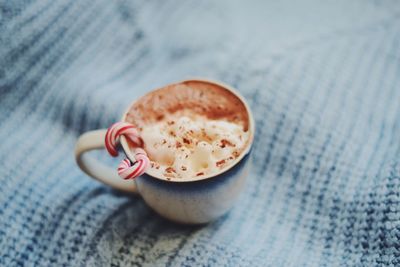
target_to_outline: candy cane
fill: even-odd
[[[129,159],[124,159],[120,164],[118,167],[118,173],[121,178],[126,179],[132,179],[137,177],[143,174],[146,170],[150,163],[145,151],[142,149],[139,148],[135,149],[135,158],[136,160],[132,165]]]
[[[116,147],[118,139],[120,135],[124,135],[127,137],[137,145],[141,146],[143,143],[136,128],[131,124],[123,122],[118,122],[109,127],[106,133],[105,140],[105,146],[107,150],[111,156],[116,157],[118,154]],[[146,153],[143,149],[139,148],[134,148],[134,156],[136,160],[133,165],[129,159],[125,159],[119,164],[118,169],[118,173],[121,178],[126,179],[133,179],[143,174],[151,163]]]
[[[105,144],[106,148],[110,155],[114,157],[118,156],[118,152],[116,149],[117,142],[120,135],[124,135],[129,138],[132,141],[139,146],[141,146],[142,142],[139,136],[139,134],[137,130],[134,125],[124,122],[117,122],[110,126],[107,131],[105,138]]]

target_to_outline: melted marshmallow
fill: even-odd
[[[151,160],[152,171],[159,176],[164,177],[169,180],[174,179],[179,179],[190,180],[200,176],[209,175],[217,172],[231,163],[238,157],[245,147],[249,136],[248,131],[244,131],[242,126],[234,123],[223,120],[211,120],[205,116],[197,115],[184,116],[170,115],[161,121],[148,125],[142,129],[141,136],[144,142],[144,147],[148,154]]]

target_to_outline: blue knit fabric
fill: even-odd
[[[301,1],[180,1],[0,1],[0,266],[356,266],[400,266],[400,4],[396,1]],[[253,155],[253,166],[245,191],[232,211],[221,219],[203,227],[181,226],[162,219],[146,206],[139,197],[118,193],[87,177],[75,164],[73,152],[77,137],[85,131],[106,127],[117,120],[130,102],[151,89],[192,76],[198,76],[221,80],[236,87],[247,99],[254,113],[257,127]],[[94,154],[115,167],[118,163],[100,152]]]

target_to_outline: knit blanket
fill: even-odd
[[[330,266],[400,266],[400,4],[395,1],[259,1],[126,1],[122,0],[74,1],[15,1],[0,2],[0,266]],[[201,77],[223,81],[238,89],[248,101],[255,116],[256,136],[252,154],[253,163],[244,192],[232,210],[217,221],[201,226],[184,226],[167,221],[148,208],[140,197],[117,192],[87,177],[77,166],[74,159],[74,146],[78,136],[86,131],[107,127],[119,118],[129,103],[152,89],[190,77]],[[110,160],[103,150],[92,155],[116,167],[119,160]]]

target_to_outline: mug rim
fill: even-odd
[[[168,180],[151,174],[147,171],[145,172],[148,176],[165,182],[180,183],[185,183],[196,182],[210,179],[215,178],[221,174],[227,172],[238,164],[251,150],[253,144],[255,132],[255,125],[253,115],[249,106],[247,102],[241,94],[237,90],[230,86],[222,82],[209,79],[201,78],[193,78],[189,79],[185,79],[177,82],[174,82],[164,86],[150,90],[148,93],[161,89],[165,88],[167,86],[176,85],[181,83],[190,82],[199,82],[213,84],[221,87],[227,90],[234,95],[241,101],[245,108],[248,116],[249,129],[250,133],[249,140],[244,150],[234,162],[219,171],[219,172],[211,174],[193,178],[190,180],[182,180],[178,179]],[[133,162],[135,161],[135,157],[129,147],[126,137],[122,135],[120,141],[121,145],[126,156]],[[122,116],[121,121],[125,122],[128,113],[132,107],[141,97],[140,97],[129,104]]]

